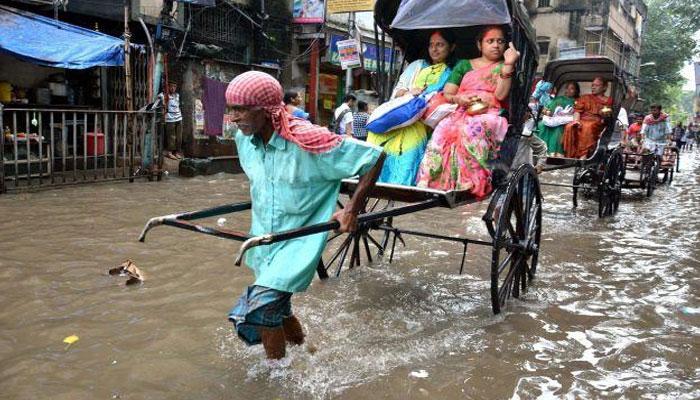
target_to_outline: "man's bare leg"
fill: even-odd
[[[297,345],[300,345],[304,343],[304,336],[303,332],[302,327],[298,319],[294,315],[284,319],[283,322],[283,329],[285,338],[287,342]]]
[[[285,333],[283,327],[278,327],[276,328],[260,328],[260,332],[263,346],[265,350],[268,359],[280,359],[285,357],[286,353]]]

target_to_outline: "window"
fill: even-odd
[[[538,0],[538,8],[550,7],[550,0]]]
[[[546,41],[538,41],[538,44],[540,55],[548,55],[549,53],[549,47],[550,41],[548,40]]]

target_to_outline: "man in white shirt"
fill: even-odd
[[[332,124],[332,130],[337,134],[344,135],[352,132],[352,125],[353,117],[352,110],[356,102],[356,98],[353,94],[349,94],[344,97],[343,103],[334,110],[334,120]]]
[[[165,119],[166,125],[166,131],[165,156],[172,159],[179,159],[183,158],[182,145],[183,140],[182,127],[182,114],[180,108],[180,102],[179,93],[177,93],[177,84],[173,82],[168,82],[168,95],[167,110]]]
[[[664,153],[665,148],[668,141],[668,137],[672,132],[670,123],[670,119],[667,114],[662,113],[662,105],[655,104],[650,106],[651,113],[645,117],[641,130],[644,140],[644,146],[653,152],[658,156],[661,157]]]

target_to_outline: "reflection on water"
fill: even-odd
[[[570,193],[563,188],[546,188],[542,250],[536,283],[522,300],[510,303],[506,312],[496,317],[490,314],[488,248],[470,248],[464,275],[458,275],[461,245],[408,237],[406,248],[398,248],[394,263],[375,262],[324,283],[316,280],[308,292],[294,297],[294,306],[317,351],[312,354],[305,348],[292,348],[288,357],[280,362],[266,362],[261,347],[244,347],[232,331],[225,314],[252,278],[248,270],[232,266],[238,244],[168,228],[154,229],[145,245],[134,241],[148,217],[247,199],[245,178],[226,175],[185,180],[172,178],[164,182],[89,186],[29,194],[0,196],[0,297],[0,397],[78,399],[107,398],[294,398],[417,398],[520,399],[543,398],[688,398],[700,398],[700,329],[698,216],[700,158],[685,153],[674,185],[659,189],[650,200],[633,191],[625,192],[618,217],[598,221],[596,205],[586,202],[572,213]],[[485,238],[480,205],[451,210],[431,210],[396,220],[398,225]],[[143,286],[129,287],[106,271],[131,257],[149,278]],[[248,227],[248,214],[207,221],[232,228]],[[570,170],[546,174],[546,181],[568,181]],[[62,338],[75,334],[81,339],[67,349]]]

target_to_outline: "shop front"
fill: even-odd
[[[338,50],[338,42],[348,39],[347,35],[334,31],[326,35],[326,50],[321,59],[318,80],[318,116],[316,122],[322,125],[327,125],[331,122],[334,110],[340,105],[345,94],[346,76],[346,71],[341,68],[340,56]],[[401,56],[397,50],[392,58],[392,48],[382,48],[374,43],[374,39],[362,37],[362,67],[352,69],[352,91],[359,99],[368,103],[370,110],[375,108],[379,104],[378,87],[381,83],[378,76],[379,63],[383,61],[387,69],[393,59],[395,67]],[[310,92],[309,79],[310,74],[306,73],[305,89],[308,94]],[[383,59],[380,59],[380,50],[383,50]],[[311,96],[307,96],[307,103],[305,107],[309,108],[308,100]],[[307,67],[308,64],[301,67]]]
[[[149,111],[117,111],[110,108],[110,76],[123,75],[125,58],[123,40],[15,8],[0,6],[0,122],[1,129],[0,191],[109,179],[133,179],[139,171],[155,171],[154,162],[159,156],[154,113]],[[131,53],[136,53],[139,49],[135,46]]]

